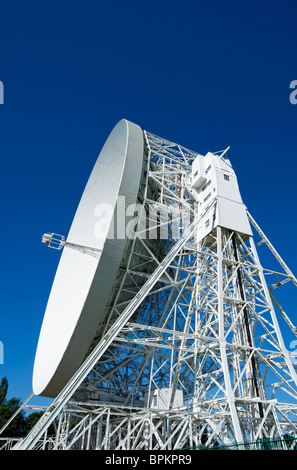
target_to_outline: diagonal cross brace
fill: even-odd
[[[247,215],[250,221],[259,234],[262,238],[261,242],[266,244],[275,257],[283,268],[288,276],[293,282],[297,287],[297,279],[281,257],[277,251],[268,239],[257,223],[255,221],[249,212],[247,210]]]

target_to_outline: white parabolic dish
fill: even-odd
[[[55,397],[63,388],[81,364],[89,348],[105,309],[112,288],[114,284],[126,244],[126,240],[108,237],[98,237],[96,227],[98,223],[98,205],[107,204],[115,209],[119,196],[124,196],[127,205],[136,203],[142,174],[144,143],[141,127],[122,119],[114,128],[108,138],[97,160],[83,194],[66,241],[70,243],[90,247],[102,252],[96,257],[89,253],[74,249],[65,245],[57,270],[43,320],[36,353],[33,375],[33,394],[51,397]],[[107,224],[111,229],[113,211],[110,212]]]

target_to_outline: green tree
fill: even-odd
[[[3,377],[0,384],[0,429],[4,426],[11,417],[17,410],[20,407],[21,403],[20,399],[14,397],[8,400],[6,399],[8,388],[8,382],[7,377]],[[4,433],[5,437],[22,437],[26,435],[27,429],[26,418],[23,409],[14,419],[5,430]]]
[[[21,410],[3,432],[3,433],[0,437],[25,437],[28,433],[35,425],[39,420],[43,414],[43,412],[31,412],[27,417],[23,409]],[[7,377],[3,377],[0,384],[0,429],[3,427],[18,409],[21,405],[20,399],[14,398],[7,400],[8,382]],[[56,419],[49,427],[48,431],[48,435],[55,435],[57,423]]]
[[[0,405],[1,407],[6,398],[8,387],[8,382],[7,377],[3,377],[0,386]]]

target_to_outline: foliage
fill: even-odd
[[[24,437],[36,423],[42,415],[42,412],[36,412],[32,413],[27,416],[22,409],[4,431],[2,437]],[[0,384],[0,430],[7,422],[18,409],[21,405],[21,399],[15,398],[7,399],[8,383],[7,377],[3,377]]]

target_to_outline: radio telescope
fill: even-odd
[[[296,434],[297,378],[292,359],[284,344],[280,323],[285,321],[293,335],[297,330],[273,293],[275,289],[289,283],[297,285],[296,278],[248,211],[242,200],[236,175],[227,156],[228,149],[203,155],[145,131],[135,124],[122,119],[113,129],[98,158],[81,199],[67,238],[51,232],[44,234],[42,241],[48,246],[62,251],[43,321],[36,354],[33,377],[33,393],[53,398],[53,402],[33,429],[15,448],[22,449],[180,449],[184,447],[239,444],[264,439],[281,439],[284,434],[292,436]],[[263,268],[257,252],[261,244],[267,247],[276,268]],[[54,419],[59,421],[54,439],[47,432]]]
[[[142,173],[143,138],[141,130],[138,126],[121,121],[114,129],[106,142],[94,167],[80,202],[65,244],[47,306],[37,350],[33,376],[33,390],[35,394],[53,397],[57,395],[76,371],[84,358],[100,322],[106,322],[106,312],[108,300],[118,274],[126,245],[125,237],[118,239],[111,235],[114,211],[119,197],[124,198],[128,205],[136,204]],[[104,214],[104,227],[100,223]]]

